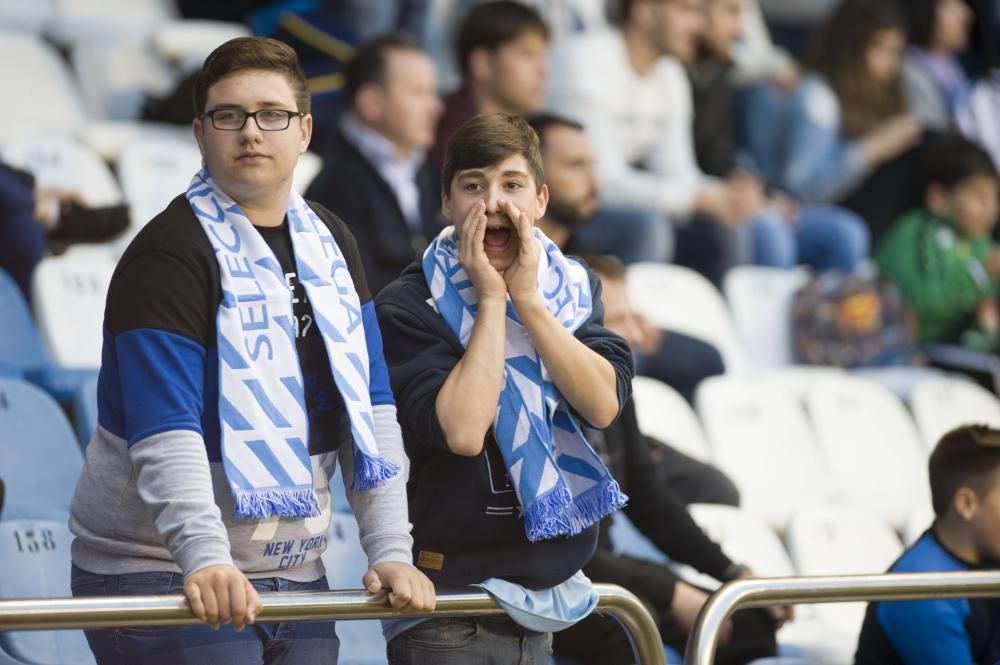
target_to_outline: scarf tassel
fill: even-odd
[[[234,489],[234,516],[244,519],[259,520],[271,517],[302,518],[319,516],[321,513],[315,493],[311,487],[301,487],[298,488]]]
[[[360,453],[356,449],[355,454],[354,472],[351,490],[355,492],[367,491],[381,486],[400,472],[400,465],[384,458]]]
[[[560,486],[530,505],[525,511],[526,528],[529,541],[535,542],[560,536],[575,536],[610,514],[624,507],[628,501],[628,497],[621,491],[617,482],[612,478],[608,477],[597,486],[574,498],[565,486]]]

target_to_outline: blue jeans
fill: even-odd
[[[618,208],[600,208],[592,218],[574,229],[574,239],[590,253],[614,255],[626,264],[645,261],[662,262],[669,261],[673,253],[673,233],[670,222],[666,217],[647,210]]]
[[[238,633],[230,626],[222,626],[217,632],[205,624],[169,627],[145,627],[87,630],[85,634],[98,665],[295,665],[337,665],[339,644],[334,621],[263,623],[248,626]],[[181,574],[157,572],[116,575],[91,574],[73,566],[71,586],[74,597],[90,597],[177,594],[183,593],[183,578]],[[277,578],[250,580],[258,592],[329,590],[325,577],[313,582],[299,583]]]
[[[757,265],[782,268],[790,268],[800,264],[806,265],[819,272],[837,268],[849,273],[868,256],[870,238],[869,230],[862,219],[845,208],[810,206],[803,207],[797,224],[790,225],[778,215],[764,214],[750,221],[748,227],[753,248],[753,262]]]
[[[481,665],[549,665],[552,655],[552,634],[532,631],[519,626],[505,615],[427,620],[391,640],[387,646],[389,665],[465,665],[473,663]]]

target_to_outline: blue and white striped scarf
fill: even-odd
[[[302,518],[321,514],[313,488],[313,472],[308,449],[308,425],[304,387],[296,346],[297,326],[292,307],[292,294],[276,256],[237,204],[216,185],[205,167],[193,179],[185,195],[213,247],[220,268],[223,297],[217,316],[217,340],[219,356],[219,413],[222,430],[222,451],[224,468],[233,493],[236,517],[258,520],[272,516]],[[379,456],[369,391],[369,360],[359,298],[343,255],[329,229],[294,190],[289,197],[287,216],[298,278],[304,287],[327,352],[334,380],[349,416],[355,454],[353,486],[357,492],[379,486],[398,472],[398,465]]]
[[[596,452],[587,443],[568,404],[550,378],[512,303],[507,299],[504,380],[493,428],[498,445],[524,514],[527,537],[532,541],[577,534],[624,505],[628,501]],[[453,226],[447,228],[430,244],[423,257],[423,271],[437,310],[467,348],[477,310],[477,293],[459,261]],[[543,249],[537,283],[549,311],[573,333],[589,318],[593,306],[588,273],[582,265],[565,257],[556,245],[535,228],[535,236]]]

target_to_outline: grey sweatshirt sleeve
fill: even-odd
[[[408,504],[406,491],[409,463],[404,451],[401,432],[394,405],[374,405],[373,410],[376,438],[381,456],[400,465],[400,472],[382,486],[365,492],[355,492],[350,489],[353,477],[353,446],[347,443],[341,446],[338,457],[349,502],[359,526],[361,545],[367,555],[370,566],[386,562],[412,563],[412,546],[411,525],[408,518]]]
[[[207,566],[221,564],[233,565],[227,531],[215,500],[208,459],[202,438],[196,431],[176,430],[153,435],[134,444],[129,451],[137,476],[137,490],[153,519],[157,531],[164,540],[164,544],[186,577]]]

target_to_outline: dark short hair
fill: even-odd
[[[219,81],[237,72],[245,70],[262,70],[280,73],[286,78],[294,94],[298,112],[310,113],[310,95],[307,82],[296,53],[290,46],[278,40],[262,37],[238,37],[225,42],[209,54],[194,81],[194,108],[196,116],[204,114],[209,88]]]
[[[557,127],[563,127],[583,131],[583,125],[578,122],[557,114],[550,112],[544,111],[531,114],[526,118],[528,125],[534,130],[538,137],[540,145],[544,147],[546,139],[546,133],[549,129]]]
[[[906,16],[907,22],[907,34],[909,42],[920,47],[925,48],[929,46],[935,30],[937,6],[940,0],[905,0],[899,4]]]
[[[414,51],[424,53],[421,47],[415,39],[403,33],[391,32],[367,41],[357,47],[344,70],[345,82],[344,90],[345,98],[352,105],[358,92],[363,87],[370,84],[384,85],[386,78],[388,53],[394,50]]]
[[[922,166],[925,188],[934,182],[949,189],[974,176],[985,176],[1000,181],[1000,175],[990,155],[978,144],[956,133],[950,132],[928,137],[922,152]]]
[[[929,463],[929,473],[933,510],[940,519],[946,515],[957,491],[962,487],[971,488],[980,499],[987,494],[996,479],[996,474],[1000,466],[1000,431],[984,425],[966,425],[950,431],[941,438],[931,455]]]
[[[602,279],[624,280],[626,275],[626,269],[624,264],[618,257],[610,255],[584,254],[579,257]]]
[[[490,167],[516,155],[522,155],[527,162],[529,172],[535,181],[536,189],[540,190],[544,183],[544,177],[538,136],[525,120],[518,116],[499,113],[488,113],[475,116],[464,124],[453,134],[446,147],[442,176],[442,190],[445,195],[449,194],[452,181],[458,172],[469,169]]]
[[[623,26],[629,21],[634,0],[607,0],[605,7],[605,14],[606,18],[611,25],[619,27]]]
[[[550,35],[548,26],[538,11],[532,7],[510,0],[496,0],[472,6],[465,15],[458,30],[456,42],[456,56],[464,78],[468,76],[470,54],[477,48],[483,48],[492,51],[529,33],[537,33],[548,42]]]

